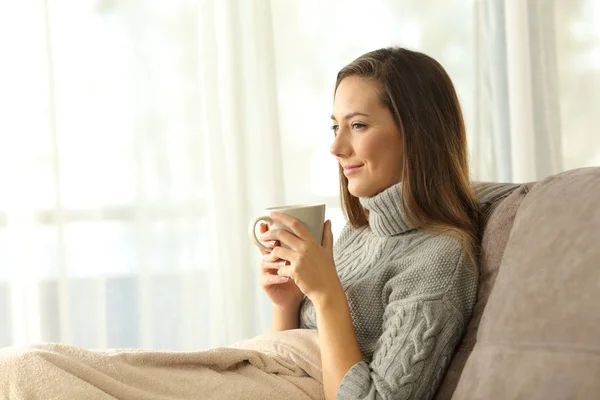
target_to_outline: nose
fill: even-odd
[[[348,143],[347,135],[341,131],[341,128],[335,137],[333,142],[330,148],[330,153],[334,156],[339,158],[343,158],[348,156],[352,154],[352,149],[349,142]]]

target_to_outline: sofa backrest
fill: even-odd
[[[481,215],[479,223],[479,233],[481,240],[479,263],[479,277],[478,298],[469,324],[461,344],[457,349],[436,396],[436,400],[447,400],[451,398],[460,378],[466,362],[475,344],[478,326],[496,277],[504,249],[506,245],[518,207],[532,184],[490,183],[485,182],[472,185],[481,205]]]
[[[596,398],[600,392],[600,325],[600,168],[587,168],[570,171],[550,177],[538,183],[518,186],[496,204],[483,228],[478,302],[463,342],[457,352],[449,372],[438,393],[438,399],[460,399],[521,398],[531,399],[568,398]]]

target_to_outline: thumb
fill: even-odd
[[[322,246],[327,249],[332,250],[333,248],[333,241],[334,243],[333,237],[331,220],[326,220],[323,235]]]

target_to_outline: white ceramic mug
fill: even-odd
[[[318,204],[316,205],[296,205],[272,207],[265,209],[265,215],[257,217],[250,222],[248,229],[250,240],[258,247],[263,250],[268,251],[273,250],[263,245],[258,239],[256,235],[257,224],[262,221],[266,223],[270,230],[279,229],[283,229],[293,233],[291,229],[284,225],[275,222],[268,216],[269,212],[274,211],[289,215],[301,221],[320,244],[322,240],[325,212],[325,204]],[[288,247],[281,243],[282,247]]]

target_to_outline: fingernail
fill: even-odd
[[[285,282],[289,281],[290,278],[286,276],[280,276],[279,279],[280,277],[280,281]]]
[[[269,258],[270,256],[270,254],[266,254],[262,256],[262,259],[265,260]]]
[[[283,261],[281,261],[277,264],[281,267],[282,267],[286,266],[286,262],[284,259]]]

